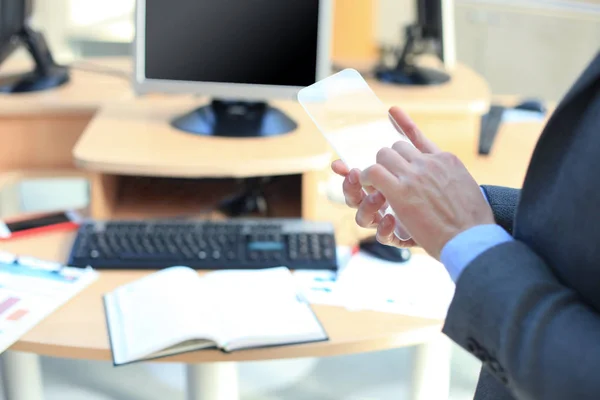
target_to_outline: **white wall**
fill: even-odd
[[[404,40],[404,27],[414,21],[416,14],[415,0],[373,0],[378,2],[378,16],[377,14],[378,23],[376,27],[376,40],[380,43],[386,45],[396,45]]]
[[[132,23],[135,0],[44,0],[35,2],[34,14],[32,20],[32,25],[44,33],[56,59],[62,62],[68,62],[73,58],[77,58],[77,51],[69,45],[70,40],[81,38],[120,42],[130,42],[133,38],[134,28]]]

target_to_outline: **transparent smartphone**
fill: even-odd
[[[360,74],[355,69],[345,69],[299,91],[298,100],[313,121],[340,158],[350,168],[357,168],[362,170],[376,163],[376,154],[382,147],[390,147],[395,143],[401,140],[411,143],[401,129],[389,115],[388,109],[375,94]],[[412,238],[388,205],[379,211],[381,215],[390,214],[394,215],[396,219],[395,235],[403,241]]]

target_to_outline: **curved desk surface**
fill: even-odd
[[[298,128],[290,134],[268,138],[231,139],[196,136],[178,131],[170,126],[170,120],[207,102],[206,98],[182,95],[150,95],[138,97],[132,92],[128,78],[132,63],[126,58],[108,58],[74,63],[71,70],[71,80],[67,85],[47,92],[12,95],[0,95],[0,118],[49,115],[89,114],[89,121],[73,150],[73,158],[77,166],[92,172],[179,177],[240,177],[294,174],[326,168],[331,160],[332,151],[297,102],[282,100],[270,102],[298,121]],[[413,115],[469,115],[477,118],[488,109],[490,98],[489,87],[482,77],[467,67],[458,64],[449,83],[430,87],[403,87],[371,81],[371,86],[385,104],[400,106]],[[0,74],[26,70],[28,66],[21,61],[3,63]],[[472,141],[473,132],[465,129],[466,141]]]
[[[175,356],[169,360],[192,362],[235,360],[261,360],[294,357],[325,356],[380,350],[405,346],[425,342],[439,334],[442,322],[405,316],[363,311],[354,312],[338,307],[314,305],[314,309],[330,336],[329,342],[246,351],[228,354],[210,350]],[[101,271],[99,280],[42,322],[15,344],[12,349],[53,356],[110,360],[110,355],[101,296],[121,285],[141,277],[150,271]],[[473,157],[463,160],[478,182],[492,184],[519,187],[526,172],[528,162],[543,126],[543,121],[502,125],[491,157]],[[70,249],[73,233],[55,233],[50,235],[34,236],[12,241],[0,242],[0,250],[64,262]],[[27,174],[12,173],[2,175],[4,179],[0,183],[13,184],[19,180],[28,178]],[[330,218],[337,218],[337,214],[331,213]]]
[[[330,340],[326,342],[241,351],[228,354],[215,350],[204,350],[162,359],[156,361],[177,361],[190,363],[229,361],[265,360],[300,357],[318,357],[380,350],[423,343],[439,335],[442,321],[365,311],[353,312],[340,307],[313,305],[314,310],[330,336]],[[101,271],[98,280],[80,294],[34,328],[10,349],[58,357],[111,360],[111,356],[101,295],[152,271]],[[58,261],[65,261],[72,239],[72,233],[54,233],[54,234],[28,238],[0,244],[2,250]]]
[[[10,96],[0,95],[0,140],[13,146],[0,149],[0,185],[4,182],[13,183],[22,178],[51,175],[55,170],[62,174],[79,173],[97,177],[106,174],[124,174],[193,177],[243,177],[256,175],[303,174],[302,197],[313,196],[312,206],[323,208],[322,213],[328,219],[352,217],[348,210],[340,210],[344,216],[331,212],[318,195],[323,189],[317,176],[329,163],[333,154],[295,102],[275,102],[299,120],[300,128],[292,134],[268,139],[249,139],[243,147],[226,139],[198,137],[178,132],[170,128],[167,119],[201,105],[202,99],[189,96],[168,96],[154,95],[136,99],[126,78],[81,69],[115,68],[126,73],[130,70],[129,60],[105,60],[72,68],[71,84],[52,91]],[[229,354],[211,350],[199,351],[166,358],[160,361],[179,361],[194,365],[188,371],[188,389],[193,400],[197,399],[193,393],[211,390],[195,384],[207,377],[223,376],[221,361],[267,360],[284,358],[329,356],[388,349],[422,343],[417,361],[416,386],[421,399],[447,398],[448,348],[431,346],[440,336],[441,321],[365,311],[355,312],[338,307],[314,305],[314,310],[330,336],[327,342],[242,351]],[[519,186],[541,126],[522,125],[517,131],[501,131],[492,157],[479,157],[475,154],[478,118],[487,110],[490,100],[489,89],[484,79],[468,68],[458,65],[449,84],[432,87],[400,87],[371,82],[373,89],[386,104],[402,106],[433,140],[450,151],[462,151],[465,163],[479,182]],[[60,357],[111,360],[101,298],[103,294],[148,273],[137,271],[101,271],[99,280],[47,318],[11,347],[13,351]],[[15,253],[65,262],[73,234],[55,233],[0,243],[0,249]],[[40,398],[39,386],[26,375],[14,372],[10,399]],[[20,63],[4,63],[0,74],[26,69]],[[15,371],[24,371],[23,358],[14,358]],[[507,161],[517,154],[520,162]],[[35,386],[39,389],[25,393],[26,389]],[[425,363],[431,371],[424,375]],[[73,160],[80,170],[73,168]]]
[[[314,305],[314,310],[330,336],[329,342],[241,351],[228,354],[213,350],[198,351],[159,360],[164,361],[180,361],[188,364],[187,373],[188,400],[213,398],[237,400],[235,363],[221,361],[267,360],[285,358],[330,356],[388,349],[418,344],[413,375],[413,400],[448,399],[450,347],[446,340],[439,341],[442,322],[405,316],[364,311],[354,312],[338,307]],[[4,383],[10,400],[23,400],[41,397],[41,379],[38,362],[32,354],[101,360],[111,359],[101,299],[103,294],[148,272],[120,271],[101,271],[99,280],[55,312],[30,331],[10,349],[18,353],[8,352],[4,366],[10,365],[13,371]],[[479,182],[520,187],[531,154],[543,124],[536,122],[504,125],[501,129],[491,157],[472,157],[464,161]],[[26,254],[50,260],[64,261],[72,239],[72,233],[55,233],[51,235],[25,238],[15,241],[0,243],[0,249],[20,254]],[[9,184],[28,177],[26,173],[3,174]],[[203,384],[218,377],[222,383],[218,388]],[[222,397],[211,397],[225,392],[231,393]],[[329,214],[329,218],[336,218],[336,214]]]
[[[287,101],[274,101],[269,103],[292,117],[298,125],[297,129],[289,133],[274,137],[248,138],[207,137],[179,131],[170,125],[170,121],[182,114],[196,108],[207,100],[190,96],[164,97],[143,97],[134,101],[115,102],[105,105],[97,112],[73,150],[73,156],[77,166],[86,170],[108,174],[195,178],[210,177],[232,177],[239,178],[261,176],[294,174],[327,168],[332,156],[327,144],[298,103]]]
[[[113,71],[130,72],[130,62],[126,59],[99,59],[90,64],[74,65],[70,84],[52,91],[0,97],[0,121],[17,116],[27,119],[34,116],[90,113],[91,117],[73,151],[76,164],[89,172],[147,174],[158,176],[245,176],[302,171],[326,168],[332,157],[328,147],[297,103],[289,101],[273,102],[299,119],[299,130],[289,135],[266,139],[248,139],[243,147],[230,145],[230,139],[205,138],[173,131],[166,121],[169,117],[198,105],[203,100],[197,97],[151,95],[140,98],[134,97],[127,78],[112,76]],[[424,342],[440,333],[441,322],[410,317],[372,312],[352,312],[336,307],[315,305],[314,309],[332,338],[329,342],[239,352],[227,355],[217,351],[202,351],[168,358],[186,362],[271,359],[306,356],[323,356],[384,349]],[[101,295],[148,272],[124,271],[102,271],[98,281],[32,330],[14,345],[13,349],[47,355],[78,358],[109,359],[110,355],[101,300]],[[409,112],[446,115],[454,113],[479,115],[487,109],[490,100],[488,84],[471,69],[458,65],[450,84],[432,87],[398,87],[371,81],[372,88],[386,104],[399,104]],[[57,233],[1,243],[0,249],[57,261],[65,261],[73,234]],[[499,163],[490,164],[488,160],[473,160],[475,168],[486,175]],[[0,73],[10,73],[28,68],[21,63],[4,63]],[[521,174],[508,173],[511,182],[519,183]],[[445,137],[455,139],[460,132],[455,131]],[[530,145],[518,149],[526,153],[530,151]],[[29,176],[13,172],[15,179]],[[102,67],[109,68],[102,73],[94,72]]]
[[[11,113],[38,113],[46,111],[53,112],[77,109],[92,109],[97,110],[103,106],[119,100],[133,100],[137,99],[131,88],[128,76],[132,72],[131,60],[126,57],[110,57],[77,61],[71,64],[71,83],[50,91],[13,95],[0,94],[0,115]],[[482,113],[486,111],[490,101],[490,91],[487,82],[478,74],[467,66],[458,64],[452,73],[453,79],[445,84],[433,86],[415,86],[411,87],[391,85],[368,79],[370,85],[380,98],[387,103],[400,105],[410,112],[428,111],[433,112],[467,112]],[[32,67],[31,63],[18,58],[9,59],[0,66],[0,75],[7,75],[26,71]],[[163,97],[151,95],[144,97]]]
[[[173,131],[165,120],[177,113],[199,105],[203,99],[197,97],[151,95],[136,99],[131,90],[126,76],[131,67],[128,59],[99,59],[90,64],[76,64],[72,70],[71,83],[53,91],[0,97],[0,122],[18,116],[26,120],[33,116],[90,113],[91,117],[73,151],[76,163],[87,172],[137,173],[158,176],[245,176],[302,171],[325,168],[332,158],[328,148],[297,103],[289,101],[273,102],[299,119],[299,130],[289,135],[266,139],[248,139],[244,146],[230,145],[230,140],[199,137]],[[341,308],[316,305],[315,310],[331,337],[329,342],[241,352],[227,355],[217,351],[205,351],[176,356],[176,360],[189,362],[231,360],[269,359],[303,356],[322,356],[383,349],[423,342],[439,333],[441,322],[409,317],[371,312],[350,312]],[[26,335],[12,348],[41,354],[78,358],[109,359],[110,355],[100,295],[149,272],[121,271],[102,271],[98,281]],[[399,104],[409,112],[445,115],[454,113],[479,115],[487,109],[490,99],[487,83],[469,68],[458,65],[449,84],[431,87],[398,87],[371,81],[372,88],[386,104]],[[478,181],[512,185],[519,185],[537,135],[511,131],[500,134],[494,157],[477,157],[473,154],[465,161]],[[27,238],[0,244],[2,250],[59,261],[65,261],[72,238],[71,234],[57,234]],[[10,73],[28,68],[20,62],[4,63],[0,73]],[[440,144],[456,140],[460,131],[451,131],[441,138]],[[507,163],[506,157],[515,152],[521,153],[519,164]],[[13,172],[2,176],[27,177],[28,173]],[[120,71],[125,76],[115,77],[113,71]],[[521,128],[527,132],[534,128],[525,125]],[[524,144],[513,147],[514,140]],[[25,147],[30,141],[21,139]]]
[[[45,115],[69,114],[81,112],[95,112],[105,104],[120,100],[130,99],[134,98],[129,80],[126,75],[130,70],[127,61],[119,59],[98,59],[91,64],[83,63],[73,63],[74,67],[70,72],[70,80],[67,84],[52,90],[37,92],[14,94],[0,94],[0,116],[21,115]],[[26,72],[32,68],[32,64],[15,57],[9,59],[0,66],[0,76]]]

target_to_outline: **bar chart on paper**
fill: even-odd
[[[19,297],[12,295],[4,289],[0,287],[0,335],[5,330],[9,331],[12,324],[18,323],[24,316],[28,314],[28,309],[24,307],[24,304]]]
[[[0,257],[0,354],[4,351],[52,312],[58,308],[95,280],[97,275],[94,270],[67,267],[59,264],[26,258],[21,258],[3,253]]]

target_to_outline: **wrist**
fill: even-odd
[[[438,248],[437,259],[441,261],[442,254],[445,248],[454,240],[467,232],[473,232],[481,230],[479,227],[488,227],[483,230],[491,229],[490,227],[497,225],[494,218],[490,210],[489,215],[488,215],[477,218],[480,222],[476,223],[472,223],[455,229],[448,235],[446,237]]]

